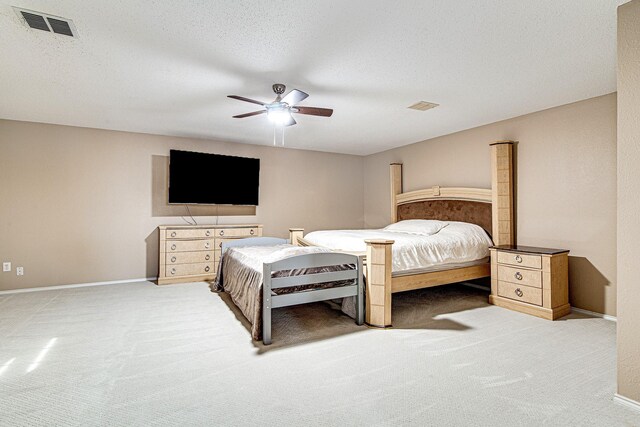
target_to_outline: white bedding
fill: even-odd
[[[396,241],[392,247],[392,271],[394,275],[416,273],[435,266],[440,267],[449,265],[453,268],[460,264],[483,260],[489,256],[489,248],[493,243],[485,231],[480,227],[474,224],[450,221],[447,225],[434,234],[427,233],[423,234],[384,230],[385,229],[353,230],[335,230],[311,232],[304,238],[313,244],[339,250],[354,252],[366,251],[365,239],[387,239]]]

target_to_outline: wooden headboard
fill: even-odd
[[[492,194],[490,189],[464,188],[447,188],[435,186],[431,189],[402,193],[396,196],[396,221],[411,219],[433,219],[445,221],[458,221],[476,224],[482,227],[491,236],[493,232],[492,225]]]
[[[444,187],[434,186],[430,188],[402,193],[402,164],[394,163],[390,165],[391,197],[392,222],[409,219],[433,219],[449,221],[459,221],[477,224],[487,231],[496,245],[515,244],[515,239],[513,213],[513,141],[501,141],[491,144],[492,168],[492,189],[456,187]]]

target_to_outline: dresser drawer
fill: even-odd
[[[542,289],[523,285],[520,285],[508,282],[498,281],[498,295],[507,298],[539,306],[542,306]]]
[[[232,237],[249,237],[258,236],[258,227],[248,228],[220,228],[215,230],[215,235],[217,238]]]
[[[214,262],[210,262],[208,263],[180,264],[174,265],[170,265],[166,266],[166,272],[165,276],[168,277],[191,276],[192,275],[204,275],[215,276],[216,272],[215,273]]]
[[[166,239],[195,239],[200,238],[204,239],[209,238],[213,238],[215,231],[214,229],[166,229]]]
[[[512,267],[508,267],[503,265],[498,265],[498,280],[539,288],[542,288],[542,272],[539,270],[520,269]]]
[[[179,252],[206,251],[213,250],[214,246],[214,242],[213,239],[207,240],[178,240],[166,241],[165,245],[167,253]]]
[[[177,264],[200,263],[204,263],[214,261],[214,263],[216,259],[214,251],[196,251],[194,252],[175,252],[166,254],[166,264]]]
[[[541,255],[528,255],[517,253],[498,251],[497,254],[497,260],[499,264],[504,264],[522,267],[541,269],[542,265]]]

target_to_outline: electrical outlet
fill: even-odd
[[[17,266],[16,271],[17,276],[21,276],[24,275],[24,268],[22,267],[18,267]]]
[[[10,272],[11,270],[11,262],[3,262],[3,272]]]

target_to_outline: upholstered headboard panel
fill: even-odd
[[[433,219],[447,221],[458,221],[472,223],[479,225],[491,236],[492,232],[492,203],[467,200],[438,199],[436,200],[426,200],[397,205],[397,220],[420,219]]]

